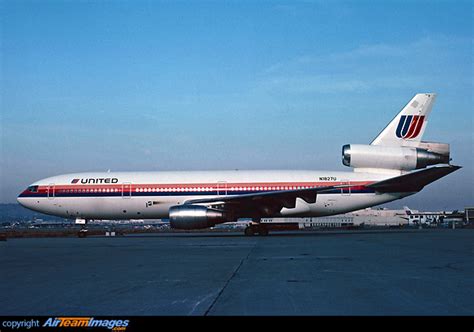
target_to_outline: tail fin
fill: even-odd
[[[410,101],[371,143],[371,145],[402,146],[418,146],[420,142],[427,125],[427,121],[437,94],[431,93],[421,93],[415,95]]]

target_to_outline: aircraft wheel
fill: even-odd
[[[253,236],[255,234],[254,230],[252,226],[249,226],[245,228],[244,234],[247,236]]]
[[[268,229],[266,227],[262,226],[260,226],[259,229],[259,235],[262,236],[267,236],[269,233]]]

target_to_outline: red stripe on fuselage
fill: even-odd
[[[372,181],[357,181],[353,182],[343,181],[337,182],[281,182],[259,183],[200,183],[178,184],[127,184],[105,185],[64,185],[44,186],[39,186],[36,194],[47,194],[48,191],[58,193],[65,190],[73,190],[72,193],[97,192],[122,192],[148,191],[180,191],[184,192],[191,191],[250,191],[260,190],[258,191],[293,190],[337,185],[344,184],[352,184],[351,189],[362,188],[366,185],[372,183]],[[26,190],[22,193],[29,194],[33,194]]]

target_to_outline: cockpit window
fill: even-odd
[[[30,186],[26,189],[30,192],[38,192],[38,186]]]

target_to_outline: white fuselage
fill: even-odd
[[[395,200],[406,196],[412,193],[378,193],[365,187],[365,185],[391,177],[391,175],[353,172],[312,171],[242,171],[230,171],[146,172],[115,172],[67,174],[44,179],[34,183],[18,196],[18,201],[26,207],[43,213],[70,218],[99,219],[147,219],[168,218],[170,206],[180,205],[189,200],[223,196],[308,188],[318,186],[327,186],[350,183],[351,187],[318,194],[315,203],[309,204],[298,198],[295,208],[284,208],[274,217],[285,216],[323,216],[344,213]]]

